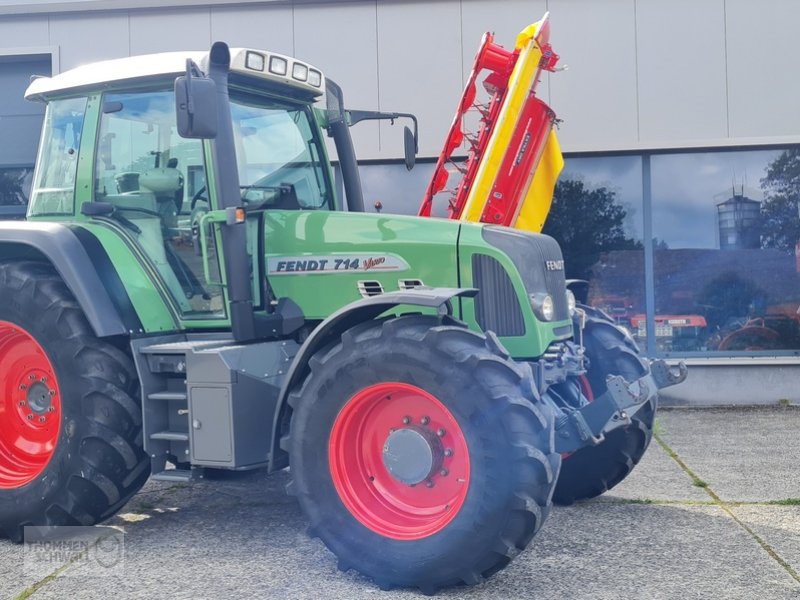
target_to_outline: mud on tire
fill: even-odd
[[[22,541],[24,526],[92,525],[113,515],[139,490],[149,476],[150,463],[143,451],[142,428],[138,381],[132,361],[124,352],[96,337],[73,296],[54,270],[47,264],[31,261],[0,262],[0,320],[25,331],[43,350],[54,370],[60,398],[60,427],[55,448],[44,469],[32,480],[22,486],[0,485],[0,535],[16,541]],[[6,456],[6,464],[14,465],[13,458]],[[8,443],[0,451],[10,453]],[[8,412],[0,417],[8,420]]]
[[[657,402],[655,398],[631,417],[631,424],[608,433],[604,442],[597,446],[584,447],[564,459],[554,495],[554,503],[562,505],[568,505],[580,500],[596,497],[609,490],[626,478],[641,459],[651,441]],[[631,382],[647,374],[648,368],[639,357],[639,351],[632,339],[619,330],[610,319],[592,307],[581,306],[587,312],[587,321],[584,333],[585,350],[590,364],[587,376],[594,398],[602,394],[607,390],[605,382],[608,375],[620,375]]]
[[[289,401],[294,410],[289,434],[282,439],[282,447],[289,452],[293,479],[289,491],[297,496],[311,523],[310,532],[318,537],[338,556],[340,570],[354,569],[374,579],[383,590],[396,586],[415,586],[425,593],[433,593],[442,587],[461,583],[475,584],[503,568],[528,545],[551,510],[551,495],[560,464],[560,456],[553,452],[553,415],[536,395],[530,367],[512,362],[493,336],[478,335],[452,319],[414,315],[361,324],[346,332],[337,342],[318,352],[311,360],[310,373],[300,389],[293,391]],[[413,387],[436,398],[454,419],[469,453],[470,468],[467,491],[456,514],[437,531],[400,539],[367,525],[348,510],[334,483],[330,456],[340,449],[329,446],[333,425],[360,391],[389,383],[400,388]],[[424,495],[424,483],[414,488]],[[387,522],[388,531],[397,524]]]

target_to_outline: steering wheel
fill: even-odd
[[[190,203],[190,209],[193,211],[195,208],[198,201],[202,199],[208,202],[208,199],[204,197],[204,193],[206,192],[207,186],[203,185],[193,196]]]

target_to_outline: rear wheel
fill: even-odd
[[[25,525],[91,525],[112,516],[143,484],[149,475],[149,461],[142,448],[141,412],[138,399],[138,384],[131,358],[113,346],[96,338],[74,298],[55,272],[47,264],[25,261],[0,263],[0,449],[0,534],[21,542]]]
[[[381,587],[414,586],[427,593],[458,583],[476,584],[502,568],[528,544],[547,517],[561,458],[553,452],[553,415],[538,399],[529,366],[511,362],[494,338],[473,333],[454,321],[427,316],[407,316],[380,322],[365,323],[346,332],[339,341],[314,355],[305,383],[289,397],[293,411],[290,432],[281,443],[289,451],[293,481],[290,487],[311,521],[311,530],[338,556],[340,569],[353,568],[374,579]]]
[[[587,446],[565,457],[554,495],[554,503],[568,506],[576,501],[599,496],[625,479],[641,459],[650,443],[656,411],[655,398],[631,417],[631,422],[628,426],[616,429],[605,436],[605,440],[597,446]],[[606,392],[606,378],[610,375],[620,375],[630,382],[635,381],[647,373],[647,366],[639,359],[639,351],[632,339],[624,334],[613,322],[598,311],[589,307],[582,307],[587,313],[587,321],[584,333],[584,343],[589,365],[587,375],[576,382],[587,398],[597,397]]]

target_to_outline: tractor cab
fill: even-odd
[[[337,209],[337,202],[319,120],[325,113],[313,107],[323,93],[325,81],[321,72],[305,63],[281,55],[236,48],[231,51],[229,101],[232,142],[224,152],[235,159],[239,193],[223,200],[214,186],[211,141],[181,137],[176,119],[174,81],[185,69],[187,60],[203,64],[208,53],[173,53],[121,59],[79,68],[54,77],[34,80],[25,97],[49,102],[41,152],[28,213],[29,220],[86,217],[113,225],[156,272],[173,312],[182,320],[226,321],[227,315],[219,237],[212,224],[202,222],[210,211],[240,204],[247,211],[270,209],[309,211]],[[263,304],[263,291],[253,267],[258,265],[259,219],[247,219],[247,251],[248,277],[255,306]],[[74,187],[77,177],[93,184]]]

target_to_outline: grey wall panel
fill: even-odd
[[[376,25],[376,7],[374,2],[338,3],[334,8],[327,5],[297,5],[294,10],[295,20],[295,56],[317,66],[343,88],[346,106],[356,109],[377,110],[379,106],[378,83],[378,43]],[[362,122],[350,129],[358,157],[371,158],[379,154],[379,125],[375,122]]]
[[[672,0],[668,2],[653,0],[637,0],[638,89],[640,128],[640,142],[645,145],[656,145],[665,141],[674,142],[701,139],[721,139],[727,136],[726,62],[725,55],[725,11],[724,0]]]
[[[24,100],[24,94],[32,75],[50,75],[51,69],[51,60],[49,55],[27,56],[0,56],[0,105],[2,109],[2,114],[8,116],[35,115],[41,120],[44,110],[42,103],[28,101]],[[0,138],[6,141],[13,138]]]
[[[25,56],[14,56],[0,57],[0,138],[4,143],[0,144],[0,167],[9,166],[28,166],[34,163],[44,115],[44,104],[27,101],[22,97],[32,74],[50,75],[51,60],[49,55],[40,55],[35,57]]]
[[[49,45],[48,20],[46,16],[32,17],[27,17],[5,16],[0,21],[0,46],[7,48],[39,46],[44,46]]]
[[[550,76],[550,95],[553,108],[565,122],[561,128],[560,137],[564,151],[590,150],[638,145],[638,134],[634,0],[549,0],[549,8],[557,19],[552,36],[554,46],[561,57],[561,63],[569,66],[569,70]]]
[[[416,113],[420,123],[420,155],[437,157],[451,123],[454,110],[463,87],[460,2],[456,0],[445,0],[434,2],[411,1],[401,2],[378,2],[378,37],[379,87],[381,109]],[[402,127],[381,125],[380,155],[386,157],[402,156]]]
[[[211,36],[213,41],[225,41],[230,45],[266,49],[283,54],[292,55],[294,51],[293,18],[293,10],[291,6],[272,6],[266,5],[257,7],[212,7],[211,12]]]
[[[726,0],[729,107],[731,136],[738,138],[791,136],[795,142],[800,134],[800,111],[797,104],[800,93],[800,52],[797,48],[798,25],[800,21],[800,3],[793,0],[761,0],[756,3],[751,0]]]
[[[210,22],[210,8],[195,10],[172,10],[130,11],[130,49],[131,55],[154,53],[168,51],[191,50],[202,50],[210,48],[211,41]]]
[[[129,55],[130,44],[129,21],[127,13],[109,13],[76,15],[72,14],[54,15],[50,16],[50,43],[60,48],[60,65],[62,71],[94,61],[125,57]]]
[[[18,116],[0,116],[0,140],[13,140],[15,143],[6,143],[0,144],[0,166],[23,166],[34,165],[43,119],[42,115],[20,115]]]

